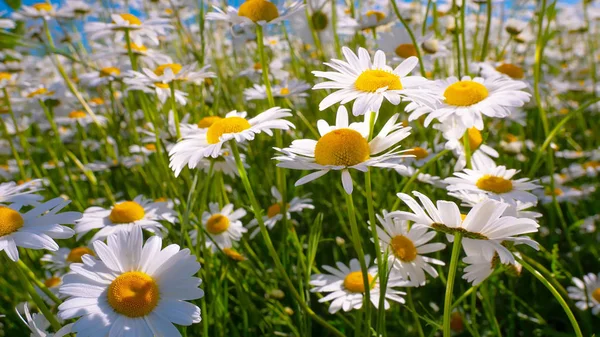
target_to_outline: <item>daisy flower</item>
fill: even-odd
[[[417,285],[424,285],[426,280],[425,275],[425,271],[434,278],[438,276],[437,270],[430,264],[444,265],[444,262],[422,255],[429,253],[439,251],[445,248],[445,244],[441,243],[429,243],[436,235],[436,231],[428,231],[428,228],[424,226],[413,226],[409,228],[408,222],[404,220],[400,220],[394,217],[387,217],[388,213],[384,211],[382,216],[376,215],[381,226],[377,226],[377,233],[381,243],[381,251],[384,253],[389,253],[388,260],[394,271],[398,273],[403,279],[408,280]]]
[[[50,323],[45,317],[45,316],[39,313],[33,313],[29,310],[28,303],[24,302],[22,310],[25,316],[24,318],[19,310],[16,310],[17,314],[23,323],[27,326],[30,331],[30,337],[61,337],[69,335],[71,333],[72,325],[74,324],[68,324],[64,326],[58,331],[54,333],[47,332],[50,327]]]
[[[81,218],[81,213],[77,212],[69,212],[57,213],[71,202],[59,197],[38,205],[25,213],[20,212],[21,205],[15,204],[8,206],[0,206],[0,251],[4,250],[12,261],[19,260],[18,246],[31,249],[44,249],[55,251],[59,249],[58,244],[52,239],[67,239],[73,236],[75,232],[71,228],[61,225],[66,224],[73,224],[76,220]]]
[[[332,301],[329,307],[329,313],[333,314],[342,309],[347,312],[353,309],[357,310],[362,308],[365,291],[365,285],[359,262],[353,258],[348,266],[340,262],[335,263],[337,268],[325,265],[321,267],[329,274],[317,274],[311,275],[310,285],[314,286],[310,292],[325,292],[329,294],[319,300],[320,303]],[[389,277],[385,293],[384,308],[387,310],[390,306],[388,300],[404,304],[405,300],[401,296],[406,294],[392,288],[398,286],[407,286],[410,284],[400,278]],[[368,279],[371,287],[369,290],[371,303],[378,309],[381,290],[379,283],[379,278],[375,279],[378,271],[376,266],[368,268]],[[370,260],[370,255],[365,255],[365,260],[368,267]]]
[[[57,251],[46,254],[40,260],[46,264],[42,265],[47,269],[51,271],[67,271],[69,267],[72,263],[81,263],[83,255],[88,255],[95,256],[94,251],[88,247],[84,246],[73,248],[59,248]]]
[[[272,91],[273,97],[281,97],[285,98],[298,97],[306,97],[309,95],[304,91],[310,89],[310,85],[306,82],[299,80],[290,80],[285,83],[273,86]],[[244,96],[246,100],[262,100],[267,98],[266,87],[265,85],[261,85],[255,84],[252,88],[244,89]]]
[[[283,9],[279,8],[272,2],[265,0],[247,0],[239,6],[239,10],[229,5],[224,11],[213,5],[214,12],[206,13],[206,20],[213,21],[222,21],[230,23],[234,25],[252,25],[257,24],[263,26],[269,24],[273,24],[281,22],[288,19],[303,10],[304,4],[300,1],[293,2],[287,7]]]
[[[60,115],[57,113],[54,120],[57,125],[67,125],[74,126],[78,125],[81,126],[86,127],[91,124],[96,124],[96,120],[98,124],[103,126],[107,124],[108,119],[106,117],[99,115],[95,115],[95,119],[84,111],[82,110],[71,110],[71,111]]]
[[[221,152],[224,144],[230,140],[234,140],[239,143],[249,140],[253,140],[255,135],[263,132],[271,136],[273,129],[287,130],[294,127],[292,123],[282,118],[291,116],[290,110],[275,107],[265,111],[250,119],[246,119],[246,112],[231,111],[225,117],[214,122],[204,131],[200,131],[184,135],[180,141],[169,151],[170,163],[169,167],[175,172],[175,176],[179,175],[181,171],[186,165],[191,169],[195,168],[199,162],[208,157],[217,158]]]
[[[159,221],[166,221],[173,224],[177,221],[176,213],[169,206],[167,202],[155,202],[140,195],[132,200],[118,202],[110,209],[105,209],[101,207],[91,207],[85,210],[81,219],[76,222],[75,227],[75,231],[80,238],[92,230],[97,229],[101,229],[93,235],[90,241],[101,240],[116,232],[126,231],[127,232],[131,231],[136,225],[156,235],[163,236],[167,230]]]
[[[532,182],[528,178],[512,179],[518,172],[518,170],[512,169],[508,169],[504,166],[486,166],[474,165],[473,169],[465,169],[461,172],[454,172],[455,177],[446,178],[445,181],[448,185],[447,190],[451,192],[462,191],[477,194],[483,193],[494,199],[515,205],[517,201],[524,203],[537,203],[537,197],[529,191],[539,188],[540,186]]]
[[[509,206],[502,215],[508,216],[512,216],[520,218],[525,218],[536,219],[542,217],[542,214],[537,212],[531,211],[530,209],[536,206],[537,202],[536,203],[528,202],[522,202],[517,200],[515,204],[509,204]],[[461,206],[472,208],[477,204],[485,200],[490,199],[488,194],[484,193],[474,193],[470,191],[461,190],[453,192],[449,192],[448,195],[456,198],[462,201]]]
[[[569,286],[567,289],[569,296],[572,300],[576,301],[575,305],[581,310],[592,309],[592,314],[597,315],[600,313],[600,273],[597,275],[590,273],[583,277],[583,280],[573,277],[572,281],[576,286]]]
[[[116,56],[124,57],[124,58],[128,57],[129,49],[130,49],[134,56],[148,66],[153,66],[172,62],[172,58],[169,56],[156,50],[149,48],[143,44],[137,44],[132,42],[128,45],[127,43],[119,45],[119,44],[102,45],[95,43],[91,43],[94,49],[99,51],[91,56],[92,58],[98,60],[103,60],[107,58],[112,58]]]
[[[13,13],[13,18],[18,20],[29,19],[37,19],[42,18],[49,21],[52,17],[56,15],[56,10],[52,4],[44,2],[40,2],[34,4],[30,6],[26,5],[22,5],[18,12]]]
[[[96,87],[109,84],[110,83],[122,79],[123,77],[122,71],[120,67],[112,66],[108,66],[100,68],[96,71],[89,72],[82,74],[78,76],[80,83],[84,84],[91,87]]]
[[[99,260],[85,254],[82,264],[72,264],[70,273],[64,276],[60,293],[70,297],[59,306],[59,317],[66,320],[81,317],[72,325],[72,331],[79,336],[97,337],[134,335],[139,336],[164,336],[181,337],[180,333],[173,323],[187,326],[201,321],[200,310],[197,306],[185,301],[199,299],[205,295],[199,287],[201,280],[194,276],[200,268],[195,256],[190,255],[189,249],[180,250],[179,246],[173,244],[161,250],[163,240],[157,236],[150,237],[144,245],[142,231],[138,225],[130,231],[121,231],[109,236],[106,244],[97,240],[93,244]]]
[[[283,219],[283,215],[281,211],[281,207],[283,200],[282,196],[277,188],[274,185],[271,189],[271,193],[276,202],[267,208],[266,216],[263,217],[263,222],[268,229],[273,229],[277,222]],[[304,197],[294,197],[288,204],[286,208],[286,218],[291,220],[291,213],[300,213],[305,209],[314,209],[312,203],[312,199]],[[255,218],[248,224],[248,229],[255,228],[250,235],[251,239],[259,233],[258,222]]]
[[[465,135],[468,139],[472,163],[479,163],[483,166],[496,166],[493,158],[498,158],[499,154],[494,148],[483,143],[483,136],[480,130],[474,127],[469,128],[465,128],[457,118],[449,118],[433,126],[433,128],[441,131],[445,140],[446,138],[445,148],[452,151],[453,155],[458,158],[454,167],[454,171],[459,171],[466,167],[466,154],[464,144]]]
[[[221,210],[218,203],[209,203],[209,211],[205,211],[202,215],[202,226],[211,237],[206,239],[206,246],[212,249],[213,253],[219,249],[231,248],[234,241],[239,241],[247,230],[243,225],[240,219],[246,215],[246,211],[242,208],[238,209],[234,211],[234,204],[226,204]],[[199,236],[198,229],[189,232],[192,243],[196,244]]]
[[[501,243],[508,241],[517,244],[526,244],[537,250],[539,244],[529,238],[521,235],[537,232],[539,226],[535,220],[502,215],[510,205],[491,199],[484,200],[473,207],[466,216],[462,215],[457,205],[449,201],[438,200],[436,205],[426,196],[416,191],[412,193],[418,197],[423,206],[419,205],[413,198],[406,194],[400,192],[398,196],[413,212],[400,211],[390,212],[388,216],[393,216],[399,219],[412,221],[416,224],[428,226],[436,230],[447,234],[448,239],[453,240],[454,233],[463,233],[462,243],[465,250],[469,249],[485,251],[491,262],[491,256],[497,253],[502,263],[515,263],[514,255]]]
[[[353,184],[349,169],[354,169],[365,172],[371,167],[393,168],[399,166],[400,159],[407,155],[401,155],[396,144],[410,135],[410,127],[403,127],[402,123],[396,123],[399,117],[398,113],[391,117],[376,136],[368,142],[370,114],[366,114],[364,122],[348,124],[348,112],[344,106],[340,106],[337,113],[336,124],[331,126],[324,120],[319,120],[317,124],[321,137],[319,140],[303,139],[293,141],[290,148],[277,149],[281,154],[273,159],[280,161],[277,166],[285,168],[301,170],[318,170],[298,180],[294,185],[298,186],[307,183],[320,177],[332,170],[341,171],[342,183],[346,193],[351,194],[353,189]]]
[[[0,184],[0,204],[11,204],[15,207],[33,205],[37,205],[44,198],[36,193],[42,190],[41,186],[42,180],[40,179],[30,181],[20,184],[13,182],[8,182]]]
[[[338,89],[320,102],[319,109],[323,110],[339,102],[343,104],[354,101],[352,111],[355,116],[362,115],[370,111],[378,112],[384,99],[395,105],[399,104],[403,99],[414,102],[420,105],[434,105],[438,98],[426,88],[431,86],[430,81],[421,76],[408,76],[418,63],[418,59],[410,56],[394,69],[387,65],[385,53],[379,49],[375,54],[373,62],[366,49],[359,47],[358,56],[347,47],[343,47],[342,51],[346,61],[332,59],[330,63],[324,63],[335,71],[326,72],[320,71],[312,71],[316,77],[325,78],[329,80],[315,85],[312,89]]]
[[[136,44],[143,45],[143,38],[146,38],[155,45],[159,44],[158,35],[164,36],[167,34],[167,30],[173,28],[169,23],[169,19],[157,18],[153,18],[142,22],[137,16],[129,13],[123,13],[121,14],[111,14],[112,23],[94,22],[90,22],[85,25],[85,32],[90,34],[89,39],[94,40],[100,39],[114,34],[114,41],[123,41],[125,34],[129,34],[130,38]]]

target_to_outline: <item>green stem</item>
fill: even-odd
[[[57,331],[61,329],[61,325],[56,318],[51,312],[46,305],[42,299],[37,293],[33,287],[28,281],[27,278],[17,263],[17,273],[20,279],[23,286],[30,295],[32,299],[35,303],[41,312],[55,330]]]
[[[480,59],[480,61],[484,61],[486,59],[488,50],[488,44],[491,27],[492,19],[492,0],[487,0],[486,3],[486,17],[487,15],[485,30]]]
[[[256,25],[256,40],[259,54],[262,68],[262,75],[264,84],[266,88],[266,92],[269,105],[269,107],[274,107],[275,105],[270,82],[269,77],[269,66],[265,51],[264,44],[264,38],[263,29],[261,25]]]
[[[24,274],[29,277],[30,280],[34,282],[36,286],[50,298],[56,305],[59,305],[63,302],[43,284],[30,269],[22,260],[18,260],[20,261],[17,261],[18,267],[19,266]]]
[[[471,153],[469,135],[469,131],[467,130],[463,136],[463,143],[465,155],[466,165],[467,168],[472,168],[471,161]]]
[[[175,82],[172,80],[169,84],[171,96],[171,100],[170,98],[173,113],[177,139],[180,139],[181,137],[179,118],[177,110],[175,95]]]
[[[409,307],[416,325],[417,330],[419,337],[425,337],[425,336],[420,320],[413,302],[411,287],[407,288],[407,301],[408,307]]]
[[[419,64],[421,76],[426,77],[426,73],[422,59],[421,55],[421,51],[413,32],[409,25],[406,21],[401,15],[395,0],[392,0],[391,3],[394,11],[396,15],[408,33],[415,49],[419,60]]]
[[[452,309],[452,302],[454,282],[457,270],[461,248],[462,233],[456,233],[454,236],[454,240],[449,270],[446,287],[444,306],[443,327],[443,337],[451,337],[451,329],[450,325]]]

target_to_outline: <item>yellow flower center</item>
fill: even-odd
[[[423,148],[419,147],[415,147],[407,151],[406,154],[414,155],[416,159],[422,159],[426,158],[429,154],[427,150]]]
[[[174,75],[180,72],[182,68],[182,65],[175,63],[170,63],[168,64],[164,64],[157,67],[154,71],[154,73],[158,76],[162,76],[164,73],[166,69],[171,69]]]
[[[597,302],[600,302],[600,288],[597,288],[593,291],[592,296]]]
[[[353,166],[366,161],[370,156],[370,151],[368,142],[362,135],[354,130],[345,128],[332,131],[326,134],[319,139],[315,147],[315,162],[321,165]]]
[[[226,231],[228,228],[230,224],[229,218],[220,214],[213,214],[207,221],[206,225],[206,229],[210,234],[217,235],[222,233]]]
[[[347,275],[344,280],[343,285],[344,283],[344,288],[350,292],[357,293],[365,293],[365,288],[362,271],[355,271],[357,272],[352,272]],[[370,285],[372,284],[373,278],[369,273],[368,275],[368,281]],[[369,287],[372,289],[373,285]]]
[[[227,117],[214,122],[208,129],[206,136],[209,144],[215,144],[220,141],[220,137],[224,134],[239,133],[250,128],[251,126],[249,122],[245,119],[240,117]],[[258,0],[251,0],[256,1]]]
[[[477,180],[476,185],[479,188],[483,190],[499,194],[505,193],[509,192],[513,190],[513,185],[512,181],[501,177],[489,175],[485,175]]]
[[[544,193],[548,196],[560,196],[564,193],[563,192],[560,188],[554,188],[553,190],[548,188],[547,188]]]
[[[74,119],[85,118],[86,116],[85,112],[84,112],[80,110],[75,110],[71,112],[70,112],[68,116],[69,118]]]
[[[57,277],[53,277],[49,278],[44,281],[44,286],[45,284],[46,288],[52,288],[56,287],[60,285],[62,281],[61,278]]]
[[[104,104],[104,100],[103,99],[99,97],[95,97],[90,100],[90,103],[97,104],[95,105],[100,105]]]
[[[66,261],[73,263],[81,263],[82,261],[82,256],[87,254],[90,255],[95,256],[94,252],[90,249],[86,247],[78,247],[71,250],[66,259]]]
[[[600,168],[600,161],[589,161],[585,163],[581,166],[585,169],[589,169],[587,168],[593,169]]]
[[[197,123],[197,126],[202,129],[208,128],[214,124],[216,122],[224,118],[217,116],[208,116],[203,118]]]
[[[35,3],[37,4],[33,4],[32,7],[39,11],[43,11],[50,12],[53,8],[51,4],[47,3]]]
[[[246,260],[246,258],[242,255],[233,249],[229,248],[223,248],[222,250],[224,254],[233,260],[236,261],[240,262]]]
[[[279,203],[275,203],[268,208],[267,213],[268,218],[272,218],[281,213],[281,204]],[[289,205],[288,203],[286,209],[289,209]]]
[[[323,31],[327,28],[329,20],[327,15],[325,14],[321,11],[316,11],[311,17],[311,21],[314,29],[317,31]]]
[[[28,98],[32,98],[40,95],[51,94],[53,93],[47,90],[49,89],[45,88],[41,88],[32,92],[27,95]]]
[[[271,2],[264,0],[246,0],[239,8],[238,15],[243,16],[248,18],[254,22],[265,21],[269,22],[279,17],[279,13],[276,5]]]
[[[386,18],[386,14],[380,11],[370,10],[368,11],[367,11],[365,15],[368,17],[373,16],[375,17],[377,22],[379,22]]]
[[[113,281],[108,288],[107,295],[109,305],[118,313],[128,317],[133,318],[145,316],[151,313],[158,303],[160,295],[160,292],[157,284],[153,278],[143,272],[133,271],[122,274]]]
[[[120,75],[121,72],[119,68],[113,67],[107,67],[100,69],[99,73],[100,77],[107,77],[112,75],[116,75],[116,76]]]
[[[450,85],[445,89],[444,95],[447,104],[457,106],[469,106],[482,101],[488,97],[488,91],[485,86],[477,82],[466,80],[468,81],[460,81]]]
[[[417,250],[414,244],[410,239],[405,236],[401,235],[396,235],[398,236],[393,237],[390,243],[393,253],[396,257],[402,261],[406,262],[410,262],[414,260],[417,256]]]
[[[114,206],[109,216],[109,218],[113,223],[118,224],[122,224],[131,223],[143,219],[145,215],[145,210],[141,205],[134,201],[124,201],[126,202],[119,203]]]
[[[280,95],[286,95],[290,94],[290,92],[289,88],[285,87],[283,88],[281,88],[280,91]]]
[[[509,133],[510,134],[505,135],[505,138],[507,142],[512,143],[513,143],[518,141],[518,137],[514,135]]]
[[[0,237],[8,235],[17,231],[22,227],[23,227],[24,221],[20,213],[8,207],[0,206]]]
[[[417,52],[416,49],[413,44],[407,43],[405,44],[401,44],[396,47],[395,51],[396,55],[402,58],[408,58],[413,56],[417,56]]]
[[[0,72],[0,80],[10,80],[12,76],[10,73],[4,72]]]
[[[467,130],[467,132],[469,143],[470,150],[473,151],[479,148],[479,146],[482,144],[483,138],[481,133],[477,128],[473,127]],[[464,141],[464,137],[465,136],[461,137],[461,141]]]
[[[495,68],[497,71],[506,75],[514,79],[520,79],[524,78],[524,69],[516,65],[507,63],[504,63]]]
[[[366,70],[360,74],[355,83],[355,88],[361,91],[368,92],[375,92],[379,89],[387,87],[388,90],[402,90],[402,85],[400,79],[400,77],[390,72],[382,70]]]
[[[142,24],[141,23],[140,19],[135,16],[135,15],[127,13],[123,14],[119,14],[120,17],[130,25],[134,25],[138,26]]]
[[[132,43],[129,45],[132,50],[132,51],[139,52],[145,52],[149,49],[147,47],[143,45],[139,45],[134,43]],[[125,47],[126,50],[128,48],[126,44]]]

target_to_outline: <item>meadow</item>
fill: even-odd
[[[600,5],[597,1],[397,0],[247,0],[239,2],[196,0],[67,0],[44,2],[3,0],[0,27],[0,337],[103,337],[282,336],[297,337],[492,336],[589,337],[600,333],[600,135],[600,83]]]

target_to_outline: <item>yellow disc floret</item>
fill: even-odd
[[[374,16],[375,17],[377,22],[379,22],[385,19],[386,17],[385,13],[384,13],[380,11],[373,10],[369,10],[364,14],[368,17]]]
[[[151,313],[158,303],[160,296],[158,285],[152,277],[142,272],[134,271],[127,272],[117,277],[110,285],[107,292],[107,297],[109,305],[118,313],[131,318],[142,317]]]
[[[485,86],[477,82],[468,80],[466,81],[459,81],[448,86],[444,92],[444,96],[447,104],[458,106],[469,106],[480,102],[487,98],[489,93]]]
[[[56,276],[48,278],[44,282],[44,286],[45,284],[46,288],[53,288],[58,286],[61,285],[62,281],[63,280],[59,277],[54,277]]]
[[[217,121],[212,124],[208,129],[206,136],[209,144],[215,144],[220,141],[220,137],[224,134],[239,133],[250,128],[251,126],[247,120],[243,118],[233,116],[235,117],[228,117]]]
[[[407,43],[405,44],[401,44],[396,47],[395,50],[396,55],[402,58],[408,58],[413,56],[417,56],[417,52],[416,49],[413,44]]]
[[[85,112],[84,112],[80,110],[74,110],[69,113],[68,117],[72,119],[76,119],[85,118],[86,116]]]
[[[507,63],[504,63],[495,68],[497,71],[506,75],[514,79],[520,79],[524,78],[524,69],[516,65]]]
[[[130,25],[134,25],[138,26],[141,25],[141,20],[133,14],[126,13],[124,14],[119,14],[120,17]]]
[[[485,175],[477,180],[476,185],[479,188],[483,190],[499,194],[505,193],[509,192],[513,190],[513,185],[512,181],[501,177],[490,175]]]
[[[197,124],[198,128],[205,129],[203,128],[208,128],[217,121],[222,119],[222,117],[216,116],[209,116],[202,118]]]
[[[405,236],[401,235],[397,235],[392,238],[390,244],[394,256],[404,262],[410,262],[414,260],[417,256],[417,250],[414,244],[410,239]]]
[[[7,72],[0,72],[0,80],[10,80],[12,76],[12,74]]]
[[[600,303],[600,287],[598,288],[596,288],[592,293],[592,298],[596,300],[596,301]]]
[[[71,250],[66,259],[66,261],[73,263],[81,263],[82,261],[82,256],[87,254],[90,255],[95,256],[94,252],[90,249],[86,247],[78,247]]]
[[[370,151],[368,142],[358,131],[346,128],[334,130],[326,134],[320,138],[315,147],[315,162],[321,165],[353,166],[366,161],[370,156]]]
[[[481,133],[477,128],[473,127],[467,130],[468,139],[469,143],[470,151],[473,151],[479,148],[483,141],[483,138]],[[461,138],[461,141],[464,141],[464,138]]]
[[[51,4],[47,3],[35,3],[37,4],[33,4],[32,7],[39,11],[43,11],[50,12],[53,8]]]
[[[357,293],[365,293],[365,287],[364,282],[363,275],[361,271],[355,271],[357,272],[352,272],[347,275],[344,280],[343,284],[345,289],[350,292]],[[369,274],[368,275],[368,281],[371,286],[374,277]]]
[[[121,72],[119,68],[115,67],[105,67],[101,69],[100,68],[99,75],[101,77],[116,76],[120,75]]]
[[[238,15],[243,16],[248,18],[254,22],[264,21],[269,22],[279,17],[279,13],[276,5],[271,2],[264,0],[246,0],[239,8]]]
[[[8,207],[0,206],[0,237],[6,236],[19,230],[24,225],[24,221],[20,213]]]
[[[356,89],[361,91],[368,92],[375,92],[380,89],[387,87],[388,90],[402,90],[402,85],[399,77],[391,72],[382,70],[366,70],[360,74],[356,81],[354,85]]]
[[[162,76],[164,73],[166,69],[172,69],[170,70],[175,74],[179,73],[180,70],[181,72],[182,66],[181,64],[173,63],[169,63],[167,64],[163,64],[157,67],[154,71],[154,73],[158,76]]]
[[[235,261],[242,262],[240,261],[245,261],[246,259],[243,255],[231,248],[223,248],[223,253],[230,258]]]
[[[114,206],[108,218],[114,223],[118,224],[131,223],[143,219],[145,215],[145,210],[141,205],[134,201],[124,201],[126,202],[119,203]]]
[[[419,147],[415,147],[415,148],[410,149],[405,153],[407,154],[414,155],[417,160],[423,159],[427,157],[429,154],[427,150],[423,148]]]
[[[229,228],[230,224],[229,218],[225,216],[220,214],[214,214],[207,220],[206,225],[206,230],[211,234],[216,235],[220,234],[224,232]]]

